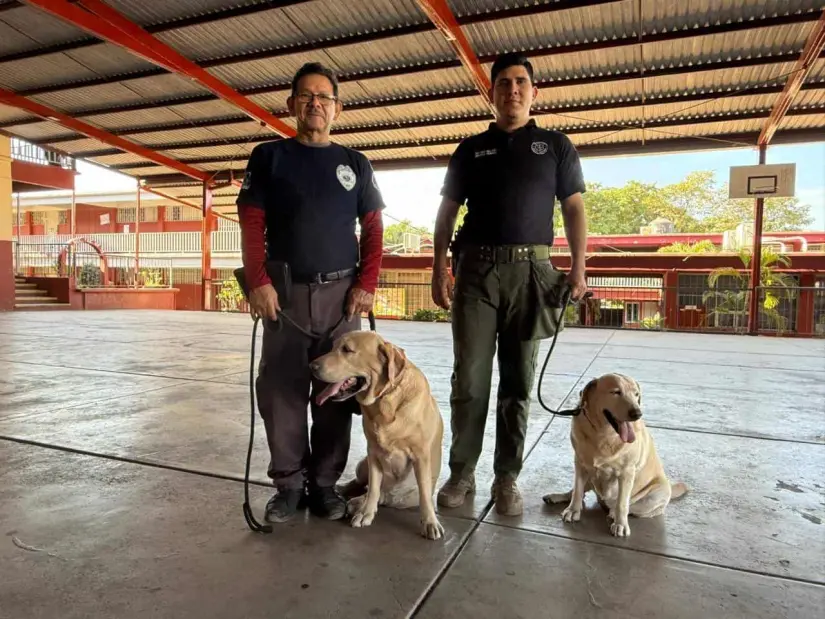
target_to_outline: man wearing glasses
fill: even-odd
[[[313,383],[309,363],[331,349],[332,341],[346,332],[360,329],[361,313],[371,311],[380,268],[383,241],[382,198],[369,160],[361,153],[330,142],[330,127],[342,111],[336,75],[319,63],[308,63],[295,74],[288,103],[290,114],[296,119],[297,137],[261,143],[252,150],[237,203],[242,235],[242,258],[250,293],[252,315],[277,322],[280,301],[265,268],[267,259],[288,262],[293,279],[289,316],[305,330],[326,336],[316,341],[285,322],[270,324],[264,329],[262,355],[256,386],[259,411],[264,421],[270,452],[268,474],[278,490],[266,506],[266,521],[286,522],[305,504],[315,516],[336,520],[345,516],[345,503],[334,488],[347,463],[354,400],[338,403],[329,400],[318,406],[314,398],[320,385]],[[313,422],[310,436],[306,407],[310,406]],[[356,235],[356,220],[361,226],[360,245]]]

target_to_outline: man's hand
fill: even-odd
[[[432,284],[432,297],[435,304],[445,310],[449,310],[453,297],[453,283],[449,274],[446,268],[442,269],[437,269],[433,271]]]
[[[368,292],[358,287],[352,287],[348,293],[347,304],[347,316],[348,320],[352,320],[354,316],[364,313],[368,313],[372,310],[374,302],[374,294]]]
[[[565,278],[571,289],[571,298],[574,302],[580,300],[587,291],[587,286],[584,268],[572,267]]]
[[[277,293],[272,284],[266,284],[252,290],[250,294],[250,305],[251,313],[253,318],[268,318],[273,321],[277,320],[277,312],[281,310]]]

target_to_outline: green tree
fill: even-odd
[[[734,229],[740,223],[753,221],[753,200],[728,200],[728,185],[716,183],[713,171],[697,171],[689,174],[679,182],[660,187],[654,183],[631,181],[621,187],[606,187],[598,183],[590,183],[584,197],[589,233],[594,234],[638,234],[641,227],[660,216],[672,222],[677,232],[710,233]],[[803,204],[797,199],[766,199],[764,213],[764,228],[766,232],[776,231],[803,230],[813,223],[809,205]],[[555,226],[558,231],[563,227],[558,202],[555,213]]]
[[[394,245],[403,243],[403,238],[405,233],[419,234],[420,235],[429,233],[428,231],[412,224],[411,220],[405,219],[384,227],[383,242],[388,245]]]
[[[456,230],[463,225],[467,212],[467,207],[465,202],[459,208],[456,219],[455,228]]]
[[[714,253],[718,251],[717,247],[709,240],[703,240],[692,244],[679,242],[661,247],[657,250],[657,253],[699,254]]]
[[[732,316],[731,326],[736,330],[745,327],[747,322],[750,276],[751,250],[743,249],[738,254],[745,270],[741,270],[731,267],[721,267],[713,270],[708,276],[708,284],[711,289],[703,294],[703,302],[713,308],[707,317],[724,315]],[[788,257],[775,251],[769,247],[762,247],[760,264],[760,290],[761,314],[767,317],[769,324],[779,331],[786,330],[788,321],[778,309],[781,298],[791,299],[796,295],[795,280],[791,277],[776,270],[780,268],[788,268],[792,262]],[[719,285],[723,282],[728,283],[723,289]]]
[[[765,200],[763,211],[763,230],[767,232],[788,231],[799,231],[807,229],[813,222],[810,206],[802,203],[796,198],[771,198]],[[754,221],[754,202],[750,200],[733,200],[725,199],[714,212],[701,222],[697,231],[708,232],[716,232],[733,229],[740,223]]]

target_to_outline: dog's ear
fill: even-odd
[[[388,342],[382,342],[379,347],[380,351],[386,359],[386,367],[388,383],[392,383],[401,373],[406,368],[407,359],[404,351],[402,348],[395,346]]]
[[[583,407],[590,396],[595,389],[598,383],[598,378],[593,378],[585,386],[580,393],[580,407]]]

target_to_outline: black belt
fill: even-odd
[[[472,257],[478,260],[499,263],[515,262],[533,260],[548,260],[550,257],[550,247],[546,245],[507,245],[505,246],[469,246],[460,248],[461,253]]]
[[[323,273],[305,274],[296,274],[292,276],[292,282],[300,284],[318,284],[341,280],[356,274],[356,269],[354,268],[347,269]]]

